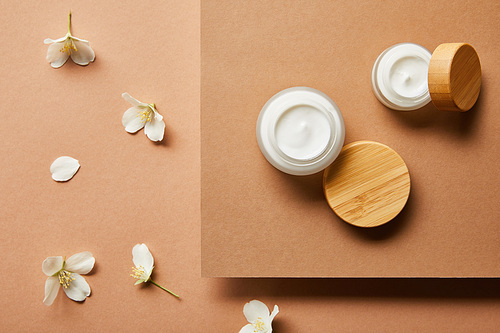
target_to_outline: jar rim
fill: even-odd
[[[258,118],[256,131],[258,144],[261,151],[267,160],[275,167],[281,171],[294,175],[307,175],[316,173],[321,171],[331,164],[338,155],[343,145],[345,134],[345,127],[342,115],[338,107],[330,97],[318,90],[307,87],[293,87],[281,91],[274,95],[266,102],[261,111]],[[282,114],[292,108],[301,105],[306,105],[310,106],[324,114],[329,123],[330,129],[330,136],[328,143],[319,155],[309,159],[296,159],[284,153],[276,143],[275,134],[276,125],[279,118]]]
[[[428,104],[431,100],[427,83],[424,91],[418,95],[413,97],[404,96],[396,92],[389,81],[390,71],[395,62],[404,57],[415,57],[425,61],[428,69],[432,53],[423,46],[413,43],[400,43],[392,46],[383,51],[376,60],[372,69],[372,90],[379,101],[387,107],[395,110],[404,111],[409,111],[418,109]],[[427,69],[425,75],[427,78]]]

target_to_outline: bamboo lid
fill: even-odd
[[[406,203],[410,192],[410,176],[406,165],[401,157],[392,149],[380,143],[369,141],[357,141],[344,146],[336,160],[323,173],[323,187],[325,196],[331,208],[342,220],[353,225],[361,227],[374,227],[384,224],[394,218],[402,210]]]
[[[449,111],[467,111],[473,107],[479,95],[481,84],[481,67],[479,58],[475,50],[471,45],[464,43],[446,43],[438,46],[433,53],[430,61],[428,73],[428,82],[429,90],[433,104],[440,110]]]

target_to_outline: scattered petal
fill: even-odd
[[[56,181],[67,181],[71,179],[75,174],[78,170],[80,166],[78,160],[68,156],[63,156],[56,159],[51,165],[50,170],[52,174],[52,178]]]

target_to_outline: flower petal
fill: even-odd
[[[68,156],[63,156],[56,159],[51,165],[50,170],[52,174],[52,178],[56,181],[67,181],[71,179],[78,170],[80,166],[78,160]]]
[[[259,317],[263,320],[265,321],[269,316],[269,310],[267,306],[263,303],[257,300],[253,300],[247,303],[246,303],[244,307],[243,312],[246,318],[249,323],[255,323]]]
[[[46,258],[42,264],[42,271],[49,277],[55,274],[60,271],[63,267],[64,260],[62,256],[54,256]]]
[[[254,333],[254,327],[250,324],[248,324],[244,326],[239,332],[240,333]]]
[[[147,104],[145,103],[143,103],[137,100],[131,96],[126,92],[122,94],[122,97],[128,102],[134,106],[140,106],[147,107]]]
[[[132,251],[133,257],[133,262],[136,267],[142,266],[148,274],[149,276],[151,273],[153,268],[154,262],[154,261],[153,257],[148,248],[145,244],[139,244],[135,245]]]
[[[73,36],[71,36],[72,39],[80,42],[87,43],[85,44],[90,45],[89,41],[84,39]]]
[[[52,38],[47,38],[44,40],[44,44],[50,44],[59,42],[64,41],[68,38],[68,35],[66,35],[62,37],[55,40],[51,39]]]
[[[71,257],[66,260],[65,270],[75,273],[81,274],[85,274],[89,273],[92,269],[95,263],[95,258],[93,257],[91,252],[86,251],[72,255]]]
[[[159,141],[163,140],[165,127],[165,124],[161,115],[155,111],[155,115],[151,121],[152,122],[147,122],[145,126],[145,133],[150,140],[153,141]]]
[[[59,279],[56,277],[51,276],[47,278],[45,285],[45,296],[43,302],[45,305],[50,306],[53,302],[57,295],[60,287]]]
[[[273,310],[270,316],[270,322],[272,322],[275,316],[279,313],[279,309],[277,305],[275,305]]]
[[[133,107],[126,110],[122,118],[122,123],[125,128],[126,131],[130,133],[134,133],[143,128],[145,124],[144,123],[141,119],[140,117],[141,109],[138,107]]]
[[[62,50],[64,46],[65,42],[65,38],[61,41],[58,40],[51,44],[48,48],[46,60],[50,62],[52,67],[54,68],[58,68],[62,66],[66,62],[69,57],[68,53]],[[47,42],[47,39],[44,41]]]
[[[89,63],[94,61],[95,57],[95,54],[89,43],[87,41],[79,40],[75,38],[73,38],[73,42],[77,50],[77,51],[71,53],[71,57],[72,59],[76,64],[84,66],[89,64]]]
[[[90,287],[84,278],[80,275],[76,273],[72,273],[71,276],[75,279],[70,282],[68,288],[63,288],[64,291],[69,298],[76,301],[83,301],[88,296],[89,296],[91,292]]]

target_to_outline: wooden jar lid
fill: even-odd
[[[392,149],[380,143],[369,141],[357,141],[344,146],[336,160],[324,171],[323,180],[323,187],[326,198],[331,208],[342,220],[353,225],[361,227],[375,227],[383,224],[391,220],[402,210],[406,203],[410,192],[410,178],[408,169],[402,158]]]
[[[440,110],[449,111],[467,111],[473,107],[479,95],[481,84],[481,67],[479,58],[475,50],[471,45],[464,43],[446,43],[438,46],[432,55],[429,66],[428,75],[428,82],[429,90],[433,104]]]

